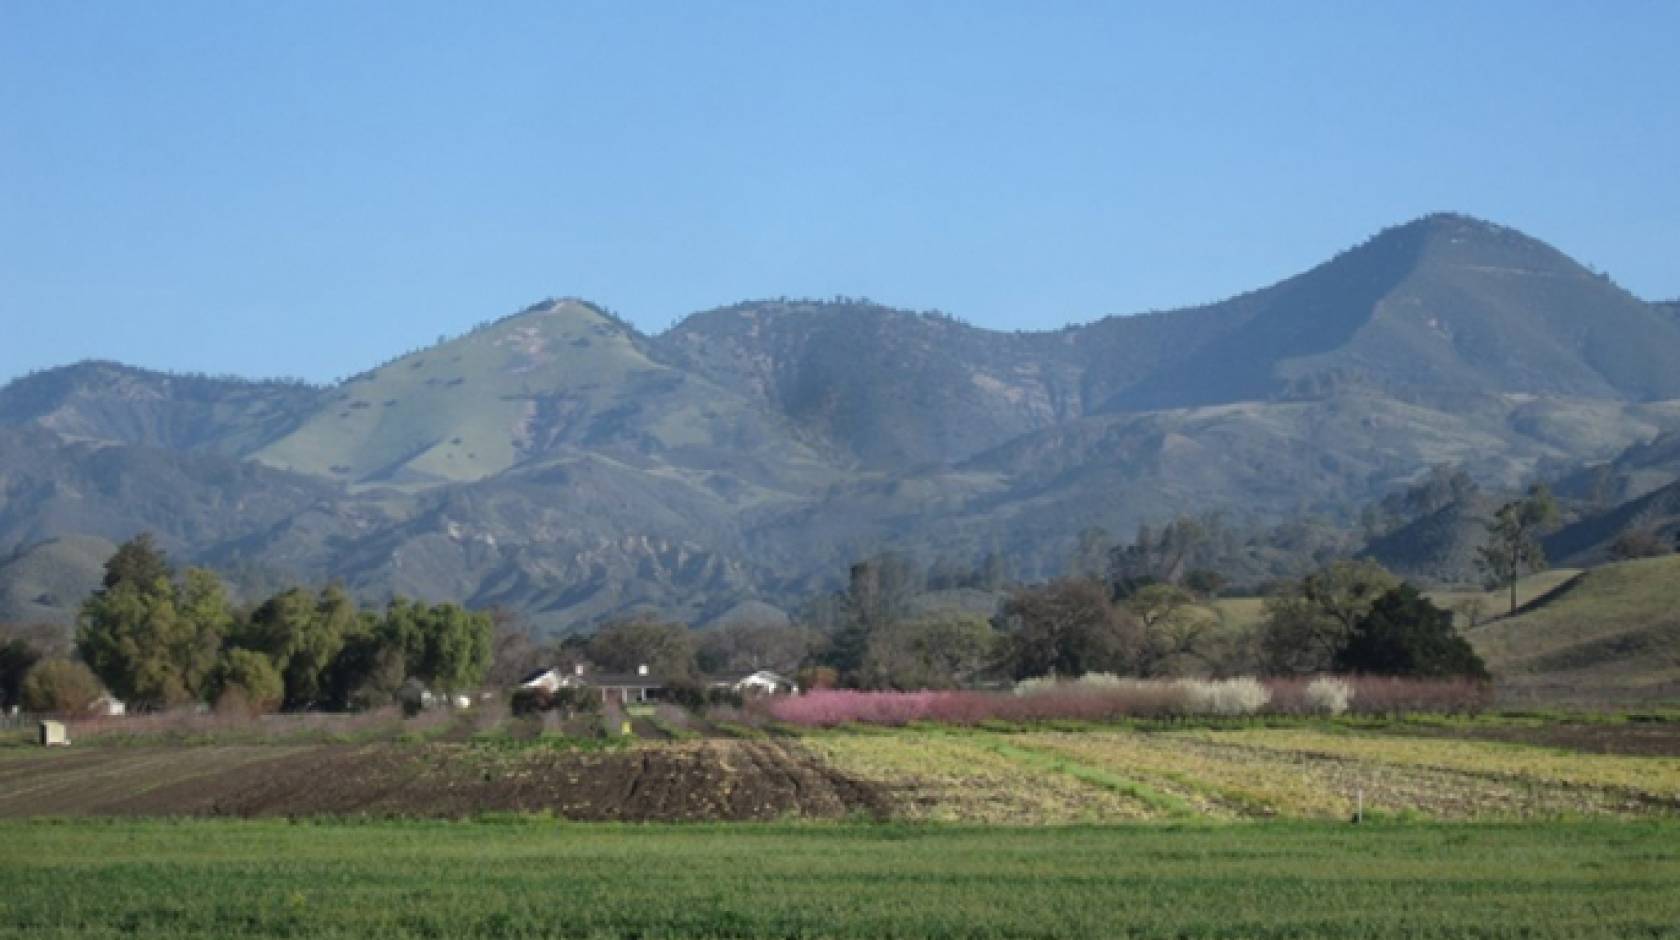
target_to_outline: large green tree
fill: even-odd
[[[1079,676],[1088,672],[1125,670],[1129,662],[1129,653],[1135,641],[1136,625],[1130,616],[1111,602],[1108,585],[1094,579],[1062,579],[1040,586],[1019,588],[1008,596],[1001,611],[1007,633],[1004,660],[1015,679],[1050,675]]]
[[[357,624],[357,609],[345,592],[335,584],[318,593],[302,588],[295,588],[274,596],[259,606],[238,634],[236,646],[260,652],[268,657],[285,682],[284,707],[292,710],[309,708],[324,704],[327,694],[328,672]]]
[[[491,661],[494,624],[490,614],[470,612],[454,604],[446,603],[433,605],[399,598],[392,601],[378,630],[386,642],[403,651],[407,675],[437,690],[450,691],[469,689],[481,683]]]
[[[203,699],[221,646],[223,634],[232,620],[221,584],[212,573],[198,569],[189,570],[178,585],[166,561],[144,536],[124,545],[107,565],[105,585],[86,600],[79,614],[76,647],[82,659],[116,696],[139,708],[166,707]]]
[[[860,684],[868,687],[906,690],[955,688],[969,683],[983,670],[995,661],[998,636],[986,618],[974,614],[946,613],[897,622],[881,627],[870,636],[860,676]]]
[[[1485,664],[1455,628],[1452,612],[1437,607],[1408,582],[1380,596],[1360,620],[1332,661],[1338,672],[1419,677],[1462,677],[1485,680],[1490,677]]]
[[[1524,575],[1546,569],[1547,563],[1540,536],[1557,524],[1559,512],[1555,500],[1546,485],[1536,484],[1523,498],[1504,504],[1486,524],[1488,538],[1477,554],[1476,563],[1490,589],[1506,588],[1509,592],[1509,610],[1515,612],[1517,605],[1517,584]]]
[[[588,659],[604,669],[623,672],[632,672],[644,664],[653,672],[666,679],[686,679],[696,673],[696,643],[692,632],[682,624],[643,619],[618,622],[606,625],[591,640],[587,648]]]
[[[1368,612],[1377,599],[1400,584],[1397,578],[1373,561],[1345,560],[1332,563],[1296,581],[1288,582],[1266,599],[1260,633],[1260,648],[1263,668],[1273,674],[1308,674],[1328,670],[1360,619]]]

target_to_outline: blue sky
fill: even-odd
[[[470,3],[244,2],[68,3],[9,0],[0,10],[0,379],[91,356],[162,368],[332,379],[551,295],[585,295],[655,332],[685,313],[753,297],[855,295],[913,309],[940,308],[983,326],[1027,329],[1212,300],[1293,274],[1385,227],[1436,209],[1464,210],[1540,236],[1648,298],[1680,296],[1680,70],[1672,65],[1680,3],[1216,3]]]

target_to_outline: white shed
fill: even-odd
[[[68,733],[67,727],[63,722],[52,720],[44,720],[39,723],[40,741],[41,746],[69,746],[71,742]]]

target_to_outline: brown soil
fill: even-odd
[[[880,789],[829,768],[793,742],[709,740],[603,752],[483,748],[460,744],[285,747],[95,748],[0,754],[0,817],[46,815],[218,815],[251,816],[370,815],[459,817],[497,811],[542,812],[577,820],[755,820],[883,815],[888,805]]]
[[[1537,727],[1505,726],[1485,726],[1434,728],[1412,732],[1423,736],[1463,738],[1543,746],[1592,753],[1637,756],[1680,756],[1680,722],[1670,721],[1644,722],[1611,723],[1551,723]]]

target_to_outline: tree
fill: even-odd
[[[120,698],[140,708],[171,706],[202,699],[222,641],[221,632],[231,620],[220,584],[212,573],[196,569],[189,571],[180,585],[172,584],[172,571],[152,564],[159,556],[146,547],[144,537],[128,544],[107,564],[107,586],[97,591],[85,601],[78,617],[76,648],[83,661]]]
[[[1146,524],[1140,526],[1133,544],[1113,548],[1110,553],[1109,578],[1115,597],[1124,597],[1151,583],[1180,584],[1198,555],[1210,541],[1208,529],[1196,519],[1182,515],[1157,532]]]
[[[148,590],[161,581],[167,582],[173,579],[173,571],[163,551],[157,547],[154,537],[149,533],[141,533],[119,546],[116,552],[106,563],[102,587],[109,590],[124,582],[131,582]]]
[[[1412,585],[1407,582],[1379,597],[1365,616],[1361,617],[1341,650],[1334,656],[1333,665],[1338,671],[1383,675],[1437,678],[1458,677],[1486,680],[1490,677],[1486,666],[1467,641],[1454,630],[1452,613],[1435,606]]]
[[[211,694],[219,709],[236,709],[246,711],[254,715],[271,712],[281,707],[286,691],[283,678],[268,657],[256,651],[235,648],[226,651],[217,665],[211,684]]]
[[[603,627],[589,643],[588,654],[591,660],[605,669],[631,673],[643,665],[667,680],[689,678],[696,672],[694,636],[687,627],[679,624],[653,620],[633,620],[614,623]]]
[[[1545,569],[1547,564],[1539,536],[1556,524],[1558,517],[1557,505],[1548,488],[1537,483],[1524,498],[1507,503],[1486,524],[1488,535],[1487,542],[1478,549],[1476,565],[1483,574],[1489,589],[1508,588],[1510,597],[1510,611],[1514,613],[1517,607],[1517,584],[1524,575]]]
[[[1274,674],[1308,674],[1327,670],[1358,622],[1381,596],[1398,585],[1398,579],[1374,562],[1361,560],[1335,562],[1296,581],[1283,583],[1265,602],[1259,640],[1263,669]]]
[[[22,638],[14,638],[0,645],[0,714],[8,712],[13,708],[21,705],[23,684],[26,676],[43,657],[38,649]]]
[[[407,675],[437,689],[451,691],[472,688],[481,682],[490,664],[494,626],[490,614],[469,612],[455,604],[446,603],[431,605],[399,598],[392,601],[379,628],[387,642],[403,650]]]
[[[997,636],[989,622],[976,614],[947,613],[889,624],[871,634],[861,670],[861,684],[868,687],[906,690],[955,688],[969,683],[995,659]]]
[[[852,565],[847,590],[839,596],[830,613],[836,625],[825,655],[825,665],[835,668],[849,683],[862,667],[870,636],[882,628],[907,616],[910,602],[923,585],[920,573],[910,560],[895,553],[885,553]]]
[[[822,646],[823,638],[816,632],[806,628],[785,624],[736,622],[703,631],[698,638],[697,661],[701,671],[709,673],[746,672],[767,669],[790,675]]]
[[[28,711],[41,713],[86,714],[103,695],[103,690],[97,678],[85,664],[67,659],[55,658],[41,661],[30,670],[22,685],[22,707]]]
[[[1140,588],[1124,601],[1124,606],[1138,624],[1130,656],[1132,673],[1145,678],[1168,674],[1172,661],[1189,656],[1199,656],[1201,643],[1218,623],[1217,616],[1198,604],[1196,597],[1184,588],[1166,584],[1152,584]]]
[[[335,585],[316,593],[303,588],[294,588],[270,598],[253,611],[247,624],[240,630],[235,642],[238,647],[265,654],[284,680],[284,708],[293,710],[317,707],[328,697],[328,673],[357,622],[357,609],[342,589]]]
[[[507,687],[515,685],[527,675],[536,670],[553,666],[553,652],[539,643],[530,628],[516,612],[502,608],[494,608],[488,612],[492,622],[491,663],[485,678],[492,686]]]
[[[1129,616],[1111,604],[1108,587],[1102,582],[1089,579],[1061,579],[1042,586],[1018,588],[1008,596],[1001,613],[1007,630],[1003,660],[1015,679],[1051,675],[1076,676],[1095,671],[1115,671],[1125,667],[1135,628]]]

